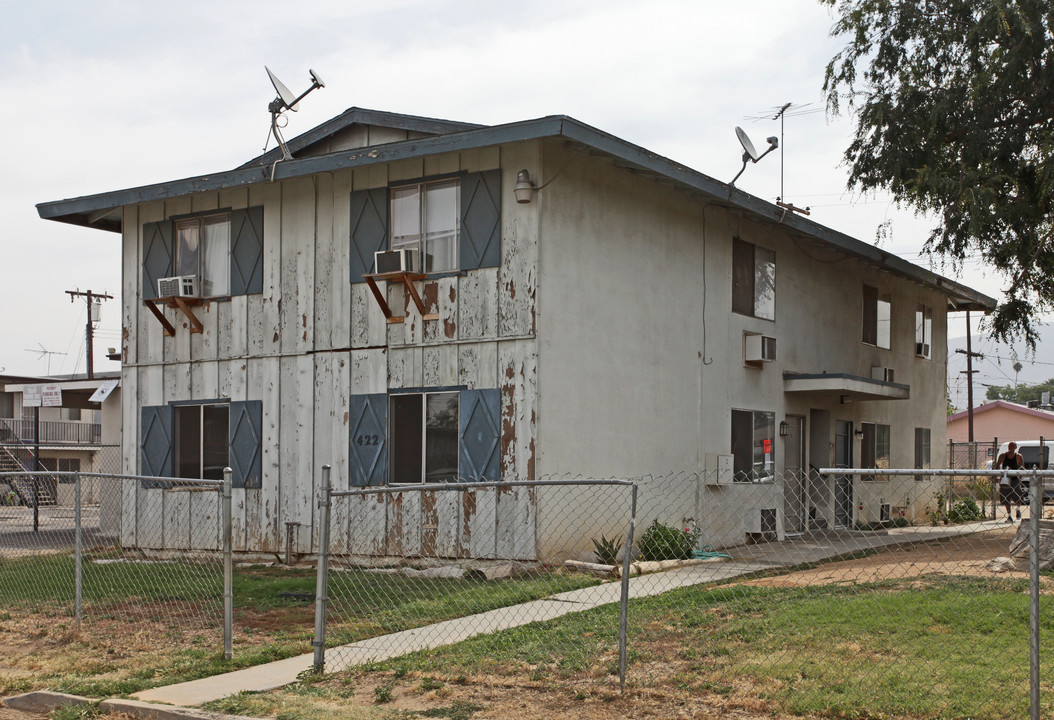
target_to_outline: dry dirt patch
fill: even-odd
[[[995,557],[1008,557],[1010,544],[1016,532],[1016,524],[955,539],[912,545],[892,546],[868,557],[823,564],[814,568],[746,582],[742,584],[775,587],[822,585],[837,583],[862,583],[893,579],[902,579],[934,574],[985,577],[1028,578],[1027,561],[1017,561],[1018,570],[1006,573],[995,573],[986,567]]]

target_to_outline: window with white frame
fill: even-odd
[[[932,325],[933,321],[931,308],[920,303],[917,307],[915,315],[915,356],[931,359]]]
[[[733,459],[733,477],[736,482],[755,482],[772,480],[774,476],[774,452],[775,412],[732,409],[731,448]]]
[[[889,295],[880,293],[876,288],[864,284],[863,289],[863,295],[862,342],[885,349],[890,349],[891,325],[891,299]]]
[[[733,288],[732,306],[733,312],[774,321],[775,305],[775,255],[772,251],[738,239],[733,239],[733,265],[732,272]]]
[[[392,394],[389,400],[390,465],[389,470],[389,482],[395,484],[448,482],[457,481],[459,473],[459,392],[433,392],[422,393]]]
[[[215,404],[196,404],[178,405],[174,407],[174,466],[175,477],[201,479],[222,480],[224,468],[229,465],[229,423],[230,407],[228,403]]]
[[[391,188],[391,237],[390,250],[406,249],[418,251],[423,271],[431,273],[457,270],[459,254],[460,184],[458,179],[395,187]]]
[[[915,428],[914,439],[914,467],[918,469],[926,469],[931,468],[931,433],[930,428]],[[915,480],[920,481],[924,480],[924,475],[916,475]]]
[[[228,212],[179,220],[174,223],[175,235],[175,275],[180,276],[197,276],[199,285],[199,294],[203,297],[217,297],[230,295],[230,242],[231,224]]]
[[[863,434],[861,444],[861,468],[888,469],[890,465],[890,426],[885,424],[871,423],[861,423],[861,429]],[[888,476],[878,475],[864,475],[861,479],[871,481],[888,479]]]

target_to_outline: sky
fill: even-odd
[[[118,371],[119,364],[105,359],[106,348],[120,346],[120,247],[118,235],[39,219],[35,204],[228,170],[263,152],[271,120],[266,106],[276,95],[263,68],[265,64],[296,94],[310,87],[309,67],[327,83],[288,114],[287,139],[353,107],[493,125],[562,113],[726,182],[740,171],[742,151],[733,130],[740,125],[761,149],[769,135],[782,136],[781,149],[745,170],[736,187],[773,202],[778,196],[812,211],[811,220],[872,243],[883,227],[882,248],[998,298],[1004,280],[973,260],[958,268],[935,265],[919,254],[933,220],[917,217],[882,194],[865,196],[847,190],[842,154],[854,129],[851,116],[828,117],[822,95],[823,69],[845,41],[830,37],[831,11],[814,0],[743,0],[733,3],[693,0],[536,0],[522,4],[489,0],[345,0],[301,3],[229,0],[152,3],[118,1],[0,0],[0,95],[9,105],[1,116],[7,129],[0,161],[0,244],[3,261],[0,373],[33,375],[85,373],[85,302],[72,301],[66,290],[108,292],[95,333],[95,371]],[[977,381],[1007,384],[1006,362],[983,363]],[[1054,374],[1053,363],[1028,363],[1018,379],[1035,383]],[[965,336],[965,321],[954,315],[948,336]],[[782,123],[770,118],[786,102],[794,103]],[[1002,347],[991,354],[1009,357],[1012,349]]]

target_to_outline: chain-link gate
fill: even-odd
[[[450,644],[481,634],[495,633],[495,642],[510,642],[508,631],[514,631],[516,647],[533,646],[541,658],[593,652],[580,636],[553,636],[542,623],[561,616],[611,604],[625,606],[625,590],[616,566],[629,561],[624,552],[632,513],[633,484],[625,480],[564,480],[495,483],[489,482],[374,488],[331,493],[332,506],[321,514],[323,524],[329,518],[328,556],[321,555],[320,568],[328,568],[328,595],[319,607],[328,609],[327,623],[316,638],[316,663],[332,670]],[[579,559],[601,554],[606,564]],[[577,503],[584,493],[591,499],[588,507]],[[322,647],[329,645],[323,660]]]

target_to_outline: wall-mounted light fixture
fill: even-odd
[[[524,204],[530,203],[535,189],[534,183],[531,180],[528,170],[524,169],[518,172],[516,185],[514,187],[514,193],[517,203]]]
[[[864,437],[864,433],[863,429],[854,429],[854,434],[857,438],[861,439]]]
[[[779,437],[787,437],[789,434],[789,424],[785,421],[781,421],[779,427]]]

